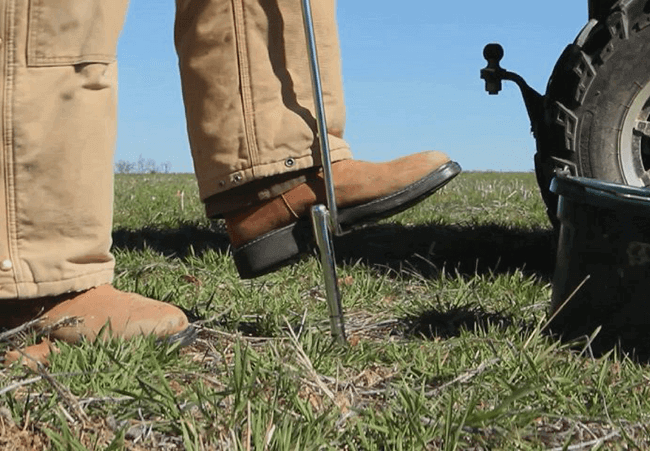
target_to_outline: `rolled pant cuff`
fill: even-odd
[[[306,182],[308,174],[319,170],[321,166],[310,166],[297,169],[291,172],[285,172],[280,174],[254,179],[244,185],[212,195],[204,200],[207,218],[220,219],[223,214],[245,208],[271,199],[279,196],[299,185]],[[348,146],[344,146],[331,152],[332,162],[353,158]],[[309,157],[310,163],[313,158]]]
[[[12,299],[25,299],[27,303],[31,299],[52,296],[57,296],[65,293],[74,292],[81,292],[97,286],[113,283],[114,271],[112,267],[110,269],[102,270],[94,273],[82,275],[73,278],[56,281],[42,282],[20,282],[13,284],[2,285],[0,291],[0,301]]]

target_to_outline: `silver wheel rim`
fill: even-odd
[[[631,103],[625,116],[620,134],[619,147],[619,162],[625,184],[642,187],[650,186],[650,81],[637,93]]]

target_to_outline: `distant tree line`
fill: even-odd
[[[169,173],[171,169],[171,164],[169,161],[159,164],[153,159],[145,159],[141,154],[137,161],[118,160],[115,164],[115,173],[122,174],[144,174],[165,173]]]

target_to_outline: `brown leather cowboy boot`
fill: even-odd
[[[121,337],[126,339],[139,335],[153,335],[173,341],[189,342],[193,337],[194,331],[184,313],[177,307],[132,293],[120,292],[108,284],[77,293],[70,293],[59,296],[36,299],[0,302],[0,327],[10,328],[18,326],[35,318],[41,319],[33,328],[47,337],[44,342],[28,347],[21,351],[10,351],[5,356],[5,365],[19,360],[26,355],[24,363],[28,366],[35,368],[34,360],[45,364],[52,348],[48,339],[59,340],[74,344],[83,339],[94,340],[103,328],[107,336]],[[58,328],[56,324],[67,318],[73,319],[70,323]]]
[[[384,163],[373,163],[354,160],[343,160],[333,163],[332,168],[337,205],[339,209],[339,222],[344,230],[394,215],[421,201],[443,186],[461,172],[460,166],[442,153],[431,151],[415,154]],[[241,278],[252,278],[271,272],[291,262],[312,249],[314,240],[309,217],[311,205],[326,202],[322,174],[311,175],[306,182],[271,200],[239,210],[224,214],[227,231],[231,241],[235,262]]]

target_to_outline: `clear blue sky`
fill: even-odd
[[[426,149],[445,150],[467,170],[528,171],[533,169],[534,141],[530,133],[530,125],[518,89],[508,82],[499,96],[488,96],[478,74],[485,65],[481,50],[487,42],[500,42],[505,48],[504,68],[521,73],[532,86],[543,94],[552,69],[563,48],[571,42],[587,20],[587,0],[470,0],[454,2],[439,0],[415,0],[399,2],[384,0],[339,0],[338,13],[343,59],[343,71],[348,117],[346,136],[358,160],[382,161]],[[119,126],[116,160],[136,161],[140,155],[161,163],[169,161],[173,172],[193,172],[187,139],[173,35],[174,2],[170,0],[132,0],[127,20],[118,49],[120,69]]]

